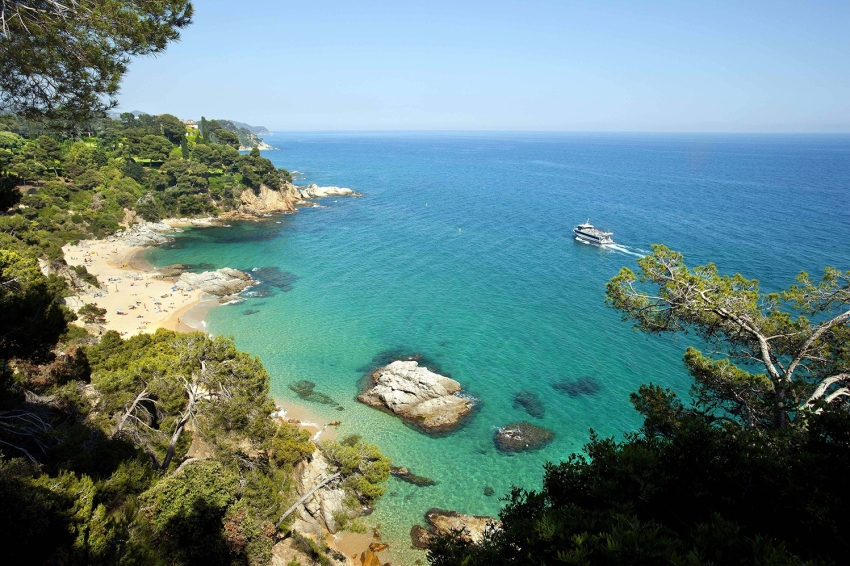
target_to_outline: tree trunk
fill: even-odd
[[[290,514],[300,505],[308,499],[315,492],[329,483],[341,477],[341,473],[336,473],[318,484],[310,490],[288,509],[282,515],[275,525],[277,528],[283,520]]]
[[[186,409],[177,424],[161,467],[162,470],[167,470],[170,463],[173,458],[177,443],[185,426],[192,415],[194,411],[196,403],[196,396],[194,388],[190,386],[188,389],[189,394],[189,398]]]

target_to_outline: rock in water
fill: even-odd
[[[420,525],[414,525],[411,529],[410,533],[412,544],[415,548],[424,549],[428,549],[431,543],[433,535]]]
[[[306,187],[298,187],[298,195],[301,199],[320,198],[331,196],[352,196],[356,194],[352,189],[333,186],[321,187],[315,184],[311,184]]]
[[[301,399],[313,402],[330,405],[338,405],[335,400],[323,393],[315,391],[316,384],[307,380],[301,380],[290,385],[289,388],[298,395]]]
[[[594,395],[600,391],[601,387],[599,383],[593,378],[589,376],[585,376],[575,380],[565,380],[553,384],[553,388],[558,391],[566,393],[573,398],[586,395]]]
[[[427,529],[417,525],[412,528],[410,533],[413,545],[418,548],[428,548],[435,536],[449,533],[453,531],[463,531],[462,537],[469,542],[476,544],[482,542],[487,528],[501,529],[501,523],[492,517],[461,514],[454,511],[432,508],[425,515],[425,520],[431,526]]]
[[[432,372],[424,367],[420,367],[416,361],[402,361],[398,360],[376,370],[371,376],[373,385],[370,389],[358,396],[358,400],[371,406],[389,411],[429,432],[447,431],[457,427],[465,416],[472,412],[474,405],[473,400],[456,395],[461,389],[460,384],[456,381]]]
[[[391,466],[390,470],[390,474],[406,482],[421,487],[435,486],[438,482],[430,478],[412,473],[408,468],[404,467]]]
[[[222,268],[217,270],[199,273],[182,273],[177,281],[178,286],[197,288],[219,297],[226,297],[234,295],[256,284],[247,273],[231,268]]]
[[[494,441],[498,449],[505,452],[518,452],[538,449],[544,446],[553,440],[554,436],[554,432],[524,421],[517,423],[509,424],[499,429],[494,437]]]
[[[529,415],[538,418],[543,418],[545,414],[545,408],[538,395],[531,391],[521,391],[514,396],[514,405],[521,405]]]

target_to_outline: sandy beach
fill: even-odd
[[[76,311],[87,302],[107,310],[100,323],[107,330],[115,330],[122,336],[127,337],[146,332],[153,332],[160,328],[183,331],[194,330],[190,326],[182,324],[182,316],[202,301],[202,292],[198,289],[183,288],[172,281],[165,279],[137,257],[143,247],[132,247],[120,241],[89,240],[73,245],[67,244],[63,249],[65,261],[72,266],[83,265],[100,283],[99,289],[92,293],[67,298],[68,306]],[[80,319],[76,323],[83,326],[84,321]]]

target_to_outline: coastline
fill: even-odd
[[[119,239],[82,240],[75,245],[67,244],[62,248],[65,261],[70,267],[83,265],[89,273],[97,278],[100,287],[89,286],[88,290],[66,298],[66,304],[76,312],[86,304],[94,304],[107,310],[98,322],[86,324],[81,317],[74,323],[101,334],[105,331],[116,330],[124,339],[143,333],[154,333],[158,328],[184,333],[199,331],[206,333],[206,314],[221,302],[217,298],[198,289],[189,290],[177,288],[174,277],[165,277],[145,257],[144,252],[151,246],[133,246]],[[272,397],[277,410],[274,416],[308,431],[312,442],[338,439],[337,421],[318,415],[306,404]],[[346,564],[355,564],[359,556],[368,550],[375,539],[372,535],[341,531],[334,534],[326,533],[325,540],[331,547],[346,555]],[[177,220],[166,221],[175,229],[196,224]],[[382,550],[378,555],[387,558]],[[207,226],[212,219],[205,219]]]
[[[76,312],[85,304],[92,304],[107,310],[98,323],[86,324],[81,318],[74,322],[81,326],[96,326],[101,333],[107,330],[115,330],[124,338],[147,332],[152,333],[161,328],[176,330],[181,323],[181,316],[202,301],[202,291],[198,289],[177,289],[175,283],[159,274],[142,256],[145,247],[131,246],[123,241],[95,240],[84,240],[75,245],[67,244],[62,248],[66,263],[71,267],[82,266],[98,280],[99,287],[90,286],[89,290],[67,298],[68,305]]]

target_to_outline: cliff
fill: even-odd
[[[223,218],[255,218],[277,213],[295,212],[297,206],[315,206],[311,199],[335,196],[347,196],[358,197],[362,195],[348,188],[332,187],[320,187],[314,184],[304,187],[296,186],[286,181],[278,190],[273,189],[264,184],[260,186],[259,190],[247,189],[241,193],[240,198],[242,204],[235,212],[223,214]]]
[[[288,212],[295,212],[295,203],[298,199],[296,187],[289,183],[285,183],[278,191],[263,184],[256,193],[253,189],[247,189],[240,194],[241,205],[234,214],[227,216],[242,217],[260,217],[269,214]]]

